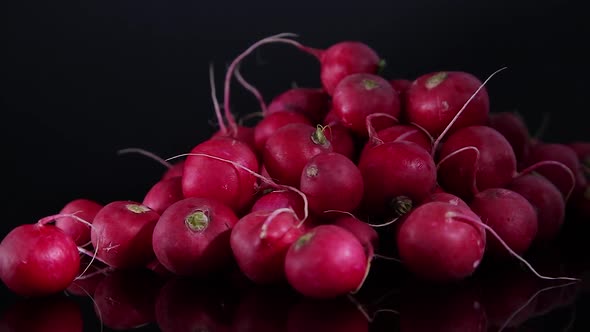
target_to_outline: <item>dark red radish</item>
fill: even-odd
[[[232,255],[229,240],[231,230],[238,220],[237,216],[228,206],[221,202],[213,199],[193,197],[181,200],[171,205],[161,216],[153,231],[152,243],[156,257],[164,267],[178,275],[187,276],[203,276],[222,269],[230,263]]]
[[[425,129],[434,137],[441,135],[445,129],[459,111],[483,83],[478,78],[469,73],[457,71],[442,71],[422,75],[415,80],[406,92],[406,117],[408,122],[417,124]],[[482,88],[470,102],[449,131],[449,133],[467,126],[482,125],[486,123],[490,107],[489,102],[489,97],[485,88]]]
[[[220,136],[203,142],[194,147],[186,159],[184,173],[182,180],[183,197],[200,197],[216,199],[229,206],[237,212],[242,210],[251,203],[257,188],[257,179],[251,174],[229,163],[206,157],[198,154],[205,154],[226,159],[255,171],[259,170],[259,164],[255,153],[245,144],[237,140],[228,137]]]
[[[538,224],[537,233],[533,242],[539,244],[545,244],[552,241],[558,236],[563,224],[565,220],[565,201],[560,191],[547,179],[535,173],[531,173],[517,177],[505,187],[508,189],[518,193],[528,200],[535,209],[537,214],[537,222]]]
[[[277,179],[278,183],[295,187],[299,185],[302,170],[310,159],[317,154],[328,152],[332,152],[332,147],[330,142],[326,137],[324,133],[325,128],[319,127],[315,128],[309,125],[298,123],[294,123],[283,127],[278,130],[268,139],[262,152],[264,165],[270,177]]]
[[[486,245],[486,236],[485,229],[475,222],[468,221],[465,217],[480,222],[480,218],[469,209],[443,202],[432,202],[419,206],[409,213],[399,228],[396,239],[398,251],[401,259],[410,272],[421,279],[438,282],[445,282],[461,280],[472,275],[480,264],[483,257]]]
[[[290,310],[299,298],[298,294],[285,287],[269,287],[267,285],[263,287],[250,287],[244,294],[240,296],[240,302],[237,308],[233,322],[233,327],[232,331],[241,332],[266,332],[287,331],[287,323]]]
[[[517,165],[515,156],[511,146],[504,136],[494,129],[486,126],[470,126],[458,130],[448,137],[441,147],[438,166],[438,176],[439,184],[448,192],[468,201],[478,192],[490,188],[500,188],[506,186],[516,174]]]
[[[277,112],[266,115],[255,127],[254,137],[256,149],[257,152],[261,152],[263,149],[268,137],[272,136],[276,131],[287,124],[296,123],[303,123],[309,125],[313,125],[313,123],[304,115],[300,113],[290,112]]]
[[[383,143],[399,141],[404,141],[416,143],[430,153],[432,149],[432,140],[424,131],[412,125],[395,125],[376,132],[375,136],[368,139],[361,153],[361,160],[366,151],[375,146]]]
[[[364,194],[362,206],[364,211],[373,216],[392,216],[396,217],[405,213],[415,204],[425,199],[436,185],[436,167],[431,155],[420,146],[411,142],[397,141],[384,143],[367,150],[359,162],[358,166],[362,174],[364,183]]]
[[[351,130],[358,135],[366,137],[368,135],[366,123],[366,119],[368,115],[376,113],[382,113],[398,119],[401,112],[399,94],[384,78],[376,75],[364,73],[359,73],[350,75],[342,79],[338,85],[334,88],[332,103],[333,111],[343,125]],[[372,121],[374,127],[378,130],[388,127],[396,123],[391,118],[381,117]]]
[[[96,257],[110,266],[116,268],[130,268],[143,267],[154,258],[151,238],[156,223],[161,216],[146,206],[134,201],[114,201],[104,206],[95,217],[91,233],[91,242],[97,253]]]
[[[144,269],[139,269],[135,270],[116,270],[107,275],[97,286],[94,295],[95,311],[97,316],[105,326],[115,330],[127,330],[141,327],[155,321],[155,311],[154,309],[158,292],[162,286],[162,282],[158,276],[150,270]]]
[[[7,332],[80,332],[84,331],[84,324],[80,304],[73,299],[62,294],[37,298],[22,298],[12,302],[9,308],[3,311],[0,317],[0,331]]]
[[[61,229],[73,239],[77,246],[82,246],[87,245],[90,241],[90,226],[85,224],[74,218],[70,217],[61,217],[55,219],[55,226]],[[64,206],[60,212],[60,214],[74,214],[89,223],[91,223],[98,212],[103,206],[103,205],[93,200],[81,198],[82,199],[76,199],[69,202]]]
[[[524,161],[530,147],[531,136],[525,122],[519,114],[511,112],[499,112],[497,113],[489,113],[487,125],[495,129],[505,137],[512,147],[515,154],[516,158],[519,163]]]
[[[161,179],[166,180],[175,177],[182,177],[184,170],[184,166],[185,160],[181,160],[173,164],[172,165],[163,175]]]
[[[287,208],[292,209],[301,221],[305,216],[305,205],[301,196],[297,193],[291,190],[277,189],[278,190],[273,190],[268,193],[263,195],[255,202],[250,211],[251,212],[271,211],[271,212],[281,208]]]
[[[278,112],[293,112],[302,115],[314,125],[320,123],[330,109],[330,97],[323,89],[311,88],[303,88],[300,87],[287,90],[274,98],[268,106],[265,117]]]
[[[341,227],[333,225],[319,225],[303,235],[292,244],[287,253],[285,260],[285,271],[288,282],[296,290],[305,296],[313,298],[332,298],[344,295],[357,290],[361,287],[369,268],[368,261],[363,245],[351,232]]]
[[[339,153],[347,157],[352,160],[356,160],[357,144],[356,137],[351,130],[347,128],[341,123],[332,110],[331,110],[325,118],[324,117],[323,123],[327,128],[324,133],[331,144],[333,148],[333,152]]]
[[[402,96],[404,96],[407,91],[410,87],[412,83],[412,81],[407,79],[390,79],[389,82],[395,90],[399,93],[401,98],[404,99]]]
[[[294,211],[287,208],[283,208],[273,211],[264,211],[252,212],[241,218],[236,224],[231,232],[230,241],[231,248],[236,261],[241,270],[249,279],[258,284],[264,284],[279,283],[285,281],[285,256],[290,247],[304,232]]]
[[[368,259],[372,259],[374,257],[375,251],[379,249],[379,235],[376,230],[365,222],[360,220],[355,217],[351,216],[343,216],[331,221],[331,224],[341,227],[349,231],[354,234],[361,243],[365,249],[365,253]]]
[[[470,203],[471,210],[478,215],[483,222],[492,228],[513,251],[522,256],[530,247],[536,235],[538,226],[536,211],[526,198],[515,192],[507,189],[499,188],[490,188],[476,194]],[[511,256],[499,242],[494,238],[488,238],[486,251],[486,255],[489,255],[495,258],[507,258]]]
[[[56,226],[39,222],[34,224],[26,224],[20,225],[11,230],[0,243],[0,279],[11,291],[21,296],[42,296],[57,293],[66,289],[76,277],[80,267],[80,258],[77,247],[73,239]]]
[[[538,143],[531,147],[525,166],[528,168],[540,162],[547,161],[556,161],[563,164],[572,171],[575,178],[575,184],[572,186],[571,174],[559,167],[549,166],[543,166],[535,168],[535,171],[545,177],[555,185],[566,198],[570,195],[580,191],[586,186],[587,182],[584,174],[583,167],[573,149],[564,144],[558,143]]]
[[[370,331],[370,322],[365,316],[362,311],[357,308],[353,302],[343,297],[326,300],[320,300],[308,298],[303,298],[296,304],[291,309],[288,316],[287,329],[283,331],[292,332],[366,332]]]
[[[336,210],[350,212],[356,209],[359,205],[363,197],[363,178],[359,169],[350,159],[343,155],[333,152],[319,154],[311,158],[305,166],[301,174],[301,178],[299,188],[306,196],[308,200],[310,210],[316,213],[320,214],[328,210]]]
[[[184,198],[182,188],[182,177],[173,177],[165,180],[161,180],[152,186],[144,197],[142,204],[157,212],[158,214],[162,214],[170,205]]]
[[[421,204],[425,204],[431,202],[443,202],[447,203],[461,207],[469,208],[468,204],[460,198],[452,194],[451,194],[444,192],[436,192],[428,196],[425,200],[421,202]]]
[[[582,141],[575,141],[568,144],[568,145],[577,155],[581,164],[583,165],[586,176],[590,176],[590,142]]]

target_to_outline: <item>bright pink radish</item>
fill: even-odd
[[[295,242],[291,246],[287,253],[285,260],[285,271],[289,284],[296,290],[305,296],[315,298],[331,298],[347,294],[360,288],[367,272],[368,262],[362,243],[349,231],[336,225],[320,225],[303,235]]]
[[[300,113],[290,112],[276,112],[271,114],[266,115],[255,127],[254,137],[256,149],[259,153],[262,151],[267,140],[271,136],[279,129],[287,124],[296,123],[302,123],[310,125],[313,125],[311,121],[304,115]]]
[[[75,219],[70,217],[61,217],[56,219],[55,226],[61,229],[73,239],[77,246],[84,246],[90,242],[90,228],[87,224],[82,223]],[[69,202],[64,206],[60,212],[60,214],[75,214],[80,218],[90,223],[92,223],[96,213],[104,206],[95,201],[87,199],[76,199]]]
[[[390,85],[388,81],[379,76],[365,73],[359,73],[350,75],[342,79],[339,84],[335,87],[333,94],[333,110],[335,114],[344,126],[350,129],[357,134],[363,136],[368,136],[367,132],[366,119],[368,115],[376,113],[383,113],[398,119],[401,112],[399,95],[397,91]],[[378,130],[391,126],[396,123],[392,119],[384,117],[380,117],[372,122],[373,126]]]
[[[320,123],[330,109],[330,97],[323,89],[307,88],[292,88],[276,96],[268,106],[267,113],[265,117],[278,112],[294,112],[302,115],[307,119],[311,120],[313,125]]]
[[[293,210],[284,208],[273,211],[264,211],[252,212],[241,218],[236,224],[231,233],[230,240],[231,248],[237,263],[241,270],[249,279],[258,284],[278,283],[286,280],[284,267],[286,254],[290,246],[303,234],[303,230],[298,226],[299,222]]]
[[[365,249],[365,253],[367,258],[371,259],[374,255],[375,251],[379,248],[379,236],[376,230],[365,222],[351,216],[343,216],[338,218],[331,222],[331,224],[341,227],[349,231],[354,234],[361,243]]]
[[[523,162],[526,155],[530,146],[531,137],[525,122],[518,114],[510,112],[499,112],[497,113],[489,113],[487,125],[495,129],[505,137],[512,147],[518,162]]]
[[[438,176],[439,182],[444,189],[450,193],[460,197],[465,200],[469,200],[475,193],[488,188],[500,188],[508,184],[516,174],[516,159],[510,143],[495,129],[485,126],[470,126],[458,130],[447,138],[441,147],[438,168]]]
[[[443,202],[451,204],[456,206],[468,208],[470,207],[463,200],[456,196],[455,195],[443,192],[436,192],[427,197],[421,204],[425,204],[431,202]]]
[[[430,153],[432,149],[432,141],[424,131],[412,125],[395,125],[381,130],[376,133],[375,137],[369,137],[369,139],[366,143],[361,153],[361,157],[371,148],[382,143],[398,141],[404,141],[416,143]]]
[[[426,74],[419,77],[415,80],[407,91],[406,108],[406,118],[411,123],[415,123],[426,129],[434,137],[438,137],[473,94],[482,84],[479,79],[470,73],[454,71],[445,71]],[[486,123],[489,111],[489,99],[486,89],[484,88],[479,91],[453,125],[450,132],[469,126],[482,125]]]
[[[8,233],[0,244],[0,278],[5,285],[16,294],[23,296],[42,296],[59,292],[65,290],[75,278],[80,268],[80,258],[76,244],[69,236],[60,229],[52,225],[47,225],[40,222],[34,224],[25,224],[18,226]]]
[[[576,154],[571,148],[564,144],[554,143],[539,143],[531,147],[526,163],[527,167],[543,161],[556,161],[561,163],[568,167],[573,173],[575,177],[575,184],[573,194],[581,191],[586,186],[587,182],[584,174],[583,167]],[[556,186],[566,197],[572,188],[572,184],[571,175],[560,167],[548,166],[543,166],[534,170],[544,176]]]
[[[304,207],[304,202],[301,196],[297,193],[293,191],[280,189],[281,190],[274,190],[262,196],[255,202],[250,211],[252,212],[265,211],[269,211],[271,212],[281,208],[287,208],[292,209],[300,220],[304,218],[305,214]]]
[[[337,210],[350,212],[356,209],[359,205],[363,196],[363,178],[361,173],[357,166],[349,159],[343,155],[332,152],[319,154],[311,158],[305,166],[301,174],[301,178],[299,188],[307,197],[309,204],[309,208],[314,212],[320,214],[327,210]]]
[[[542,176],[534,174],[526,174],[516,178],[505,187],[517,193],[518,193],[528,200],[535,209],[537,213],[538,230],[534,242],[542,244],[552,240],[556,238],[560,231],[565,219],[565,203],[562,195],[555,185]]]
[[[182,188],[182,177],[173,177],[168,179],[159,181],[150,188],[143,200],[142,204],[161,214],[172,204],[184,198]]]
[[[216,199],[232,208],[236,211],[240,211],[250,204],[255,194],[257,179],[251,174],[229,163],[198,155],[190,155],[186,158],[182,186],[184,197],[202,197]],[[259,168],[257,157],[247,145],[235,139],[221,136],[204,141],[192,149],[191,154],[206,154],[232,161],[256,172]]]
[[[486,245],[486,234],[484,228],[473,222],[467,221],[463,216],[473,220],[480,221],[479,217],[467,208],[441,202],[431,202],[418,207],[407,215],[397,234],[397,245],[400,257],[405,265],[413,274],[422,279],[440,282],[444,282],[464,279],[473,274],[483,258]]]
[[[184,199],[173,204],[163,213],[155,227],[152,241],[155,254],[159,261],[169,270],[178,275],[189,276],[203,276],[223,268],[231,261],[231,249],[229,243],[230,234],[231,230],[238,220],[234,212],[227,206],[219,201],[212,199],[192,197]]]
[[[301,173],[308,161],[315,155],[326,152],[332,152],[332,146],[325,136],[323,128],[315,128],[309,125],[298,123],[294,123],[283,127],[276,131],[267,141],[262,153],[265,167],[268,173],[272,178],[277,179],[280,184],[292,186],[298,186],[300,181]]]
[[[162,180],[166,180],[170,178],[176,177],[180,177],[183,175],[184,167],[185,160],[181,160],[172,165],[162,176]]]
[[[10,307],[2,311],[0,317],[0,331],[7,332],[84,332],[84,323],[82,314],[81,305],[75,299],[64,294],[55,294],[57,295],[37,298],[21,298],[16,301],[10,301]]]
[[[146,206],[134,201],[114,201],[104,206],[96,215],[93,223],[93,227],[91,231],[91,240],[93,245],[97,250],[97,257],[113,268],[132,268],[145,266],[148,262],[154,258],[154,254],[151,242],[152,233],[160,215]]]
[[[470,204],[471,210],[478,215],[483,222],[492,228],[513,251],[522,256],[530,247],[536,235],[538,226],[536,211],[533,206],[529,203],[525,197],[511,190],[499,188],[490,188],[476,194]],[[494,238],[488,238],[487,244],[486,253],[496,258],[506,258],[511,256],[501,244]]]
[[[436,181],[436,167],[430,154],[417,144],[409,142],[400,141],[381,144],[366,151],[358,165],[363,177],[364,185],[363,209],[372,216],[391,216],[396,217],[408,211],[412,205],[425,199],[435,187]]]
[[[332,109],[323,120],[323,123],[327,128],[324,133],[331,144],[333,148],[333,152],[339,153],[347,157],[352,160],[355,160],[356,156],[356,147],[355,136],[350,129],[344,126],[336,116]]]

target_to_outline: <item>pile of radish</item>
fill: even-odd
[[[292,34],[280,34],[257,41],[232,62],[225,75],[223,107],[218,104],[211,72],[213,104],[219,128],[208,140],[197,143],[191,151],[163,162],[170,167],[140,201],[99,202],[81,198],[72,200],[57,213],[35,223],[17,226],[0,242],[0,278],[9,289],[22,296],[42,296],[66,290],[75,280],[82,279],[95,261],[116,270],[148,268],[166,275],[200,278],[218,274],[234,265],[255,285],[288,285],[305,297],[321,299],[335,298],[359,291],[371,270],[372,261],[389,255],[418,279],[442,284],[472,277],[483,261],[522,261],[537,278],[569,280],[568,276],[540,275],[524,258],[531,248],[548,246],[558,237],[566,221],[583,225],[590,220],[590,142],[547,142],[532,138],[523,119],[509,112],[492,112],[485,82],[469,73],[457,71],[428,72],[412,80],[381,76],[384,63],[376,51],[362,42],[340,41],[325,49],[316,49],[297,42]],[[241,61],[257,48],[268,43],[290,45],[319,60],[321,87],[294,87],[268,100],[238,72]],[[233,78],[259,99],[262,117],[254,127],[238,124],[230,108],[230,88]]]

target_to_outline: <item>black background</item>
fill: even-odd
[[[142,147],[164,157],[186,152],[212,133],[213,110],[208,79],[208,64],[215,63],[218,94],[220,100],[225,67],[237,55],[258,39],[281,32],[298,32],[301,43],[323,49],[342,40],[359,40],[368,44],[387,60],[388,66],[384,75],[390,78],[413,78],[435,70],[459,70],[471,72],[481,79],[503,66],[509,67],[487,85],[493,111],[519,110],[534,132],[539,125],[544,112],[550,113],[550,123],[542,138],[552,141],[588,140],[587,101],[588,70],[586,52],[589,26],[583,1],[384,1],[222,1],[111,0],[88,1],[5,1],[0,4],[0,96],[2,160],[3,217],[0,223],[0,235],[4,236],[14,225],[34,222],[41,217],[58,212],[64,204],[75,198],[86,197],[105,203],[121,199],[139,200],[165,169],[157,163],[138,155],[117,156],[116,150],[128,147]],[[300,86],[319,86],[319,64],[311,57],[287,45],[263,46],[256,56],[249,57],[242,65],[242,73],[263,92],[267,101],[296,82]],[[244,114],[258,110],[256,100],[234,83],[232,98],[233,111]]]

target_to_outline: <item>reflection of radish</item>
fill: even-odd
[[[287,332],[368,332],[370,325],[368,320],[358,308],[350,301],[345,298],[340,298],[328,300],[317,300],[304,298],[292,307],[288,315]]]
[[[54,296],[34,298],[19,299],[11,304],[10,308],[2,312],[0,319],[0,331],[7,332],[51,332],[55,331],[64,332],[81,332],[85,329],[80,305],[73,298],[65,296],[61,294]]]

